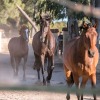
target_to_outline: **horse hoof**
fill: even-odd
[[[46,85],[46,81],[43,81],[43,85]]]
[[[47,82],[47,86],[50,86],[51,85],[50,82]]]
[[[47,83],[50,83],[50,80],[47,80]]]
[[[49,81],[48,76],[46,79],[47,83],[50,83],[50,79]]]

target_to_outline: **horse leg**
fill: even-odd
[[[38,76],[38,80],[40,80],[40,69],[37,69]]]
[[[46,79],[47,83],[50,83],[50,76],[51,78],[50,73],[51,69],[50,68],[51,64],[51,60],[49,56],[48,59],[48,64],[47,69],[48,75]]]
[[[77,88],[77,93],[76,91],[77,99],[80,100],[80,92],[79,94],[80,90],[79,92],[80,87],[79,76],[77,74],[73,74],[74,81]]]
[[[17,57],[15,57],[16,68],[14,69],[16,69],[15,72],[15,76],[18,76],[19,65],[21,60],[21,58]]]
[[[46,84],[46,82],[44,74],[44,63],[45,55],[41,55],[41,59],[42,71],[43,83],[45,86]]]
[[[37,69],[37,62],[38,64],[37,59],[39,59],[38,55],[34,52],[35,59],[33,67],[33,69]]]
[[[97,87],[96,86],[96,74],[95,73],[90,76],[91,82],[91,83],[93,90]],[[94,92],[94,90],[93,93],[94,100],[97,100],[96,95]]]
[[[64,66],[64,70],[65,74],[68,87],[66,99],[69,100],[70,100],[70,89],[74,83],[72,72],[66,68],[65,64]]]
[[[26,66],[27,58],[27,54],[24,58],[23,71],[23,80],[25,81],[26,80],[26,76],[25,71],[26,73]]]
[[[88,77],[83,76],[82,78],[81,87],[80,85],[81,91],[83,90],[85,86],[87,81],[88,81]],[[81,94],[81,100],[83,100],[83,91]]]
[[[41,67],[40,63],[41,59],[40,56],[39,56],[34,52],[35,57],[35,61],[34,64],[33,69],[37,69],[38,76],[38,80],[40,80],[40,65]]]
[[[50,80],[52,76],[52,74],[54,67],[54,56],[49,56],[48,59],[48,68],[47,69],[48,75],[46,79],[49,84],[50,82]]]
[[[15,71],[16,73],[15,68],[15,61],[14,63],[15,59],[12,55],[10,55],[10,59],[12,68],[13,68],[14,75],[15,77]]]
[[[45,56],[44,63],[46,64],[48,61],[47,56]],[[44,68],[44,71],[46,71],[46,65]]]

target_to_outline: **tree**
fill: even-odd
[[[33,22],[34,20],[38,25],[39,23],[39,15],[43,13],[49,12],[51,15],[53,19],[62,19],[67,17],[68,15],[68,32],[72,35],[73,32],[77,34],[74,35],[78,36],[79,35],[78,26],[78,20],[84,20],[84,16],[85,17],[88,19],[89,19],[91,18],[83,14],[85,13],[82,12],[78,13],[73,11],[70,9],[69,9],[65,6],[59,4],[55,2],[52,2],[52,0],[33,0],[35,1],[31,0],[27,1],[28,0],[23,0],[23,3],[24,1],[26,7],[24,8],[26,8],[26,12],[27,12],[27,10],[30,15],[31,16],[32,16],[30,11],[29,13],[30,10],[27,9],[32,9],[31,11],[33,11]],[[80,3],[86,5],[90,5],[90,0],[70,0],[76,3]],[[72,29],[74,30],[72,33],[71,29],[72,30],[71,28],[72,24],[74,28]],[[31,6],[28,6],[29,5]]]
[[[39,14],[41,14],[43,12],[49,12],[53,18],[54,19],[62,19],[67,17],[68,15],[68,30],[70,34],[72,33],[71,30],[71,26],[73,23],[74,27],[74,32],[76,33],[76,37],[79,33],[78,32],[78,22],[76,21],[84,19],[84,17],[90,18],[89,17],[84,15],[84,13],[80,12],[81,13],[74,12],[66,7],[62,5],[56,3],[49,0],[37,0],[39,1],[34,1],[34,4],[37,4],[33,6],[35,7],[34,8],[33,18],[37,23],[38,25],[39,21]],[[87,3],[89,6],[90,2],[89,0],[70,0],[72,1],[84,4],[86,5]]]
[[[74,10],[69,9],[67,10],[68,12],[68,31],[70,35],[70,38],[73,38],[74,35],[74,37],[79,35],[78,21],[80,20],[84,20],[85,18],[89,19],[88,15],[87,17],[83,12],[77,12],[79,13],[72,11]],[[90,1],[88,0],[70,0],[72,1],[76,3],[76,4],[79,3],[86,5],[89,5],[90,3]]]
[[[66,12],[65,14],[66,9],[64,8],[67,8],[61,5],[56,3],[49,0],[32,0],[26,1],[28,0],[23,0],[23,2],[25,5],[25,10],[29,15],[33,17],[33,18],[34,22],[35,20],[38,25],[39,23],[39,15],[47,12],[50,13],[53,19],[61,19],[62,17],[62,19],[66,17]],[[29,9],[31,9],[31,11],[32,11],[31,13]],[[32,14],[33,11],[33,16],[32,15]]]
[[[22,0],[16,0],[16,3],[15,0],[0,0],[0,23],[7,23],[7,19],[9,18],[13,18],[14,19],[19,17],[20,15],[19,11],[17,10],[19,9],[17,9],[15,4],[17,3],[19,5],[23,8],[24,6],[21,1]]]
[[[60,32],[61,32],[63,27],[67,27],[66,22],[62,21],[64,22],[56,22],[53,24],[52,22],[51,27],[53,29],[58,29],[59,31]]]
[[[39,23],[39,15],[43,13],[49,12],[51,15],[53,19],[62,19],[67,17],[68,15],[68,21],[71,22],[69,21],[74,19],[75,21],[78,20],[83,19],[84,15],[85,16],[82,12],[80,13],[73,12],[73,11],[64,6],[51,1],[52,0],[16,0],[16,1],[15,3],[15,0],[1,0],[0,5],[0,9],[1,13],[0,14],[0,18],[3,20],[0,20],[0,23],[5,23],[7,19],[7,18],[11,18],[19,20],[19,19],[18,19],[20,15],[20,18],[21,23],[26,23],[28,22],[24,16],[20,14],[20,13],[16,7],[15,4],[16,2],[20,7],[21,5],[21,9],[22,7],[26,13],[31,17],[29,18],[33,18],[33,22],[34,20],[38,25]],[[78,2],[83,4],[87,4],[89,5],[90,0],[70,0],[76,2],[76,3]]]
[[[97,19],[98,25],[97,26],[98,38],[97,42],[97,46],[99,50],[100,53],[100,47],[99,43],[100,37],[100,19]],[[94,4],[96,8],[100,8],[100,0],[94,0],[94,3],[96,4]]]

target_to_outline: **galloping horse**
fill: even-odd
[[[64,69],[67,81],[68,87],[70,88],[73,84],[74,83],[75,83],[78,89],[83,89],[85,86],[89,78],[91,80],[91,84],[94,89],[96,85],[96,68],[98,61],[99,55],[98,50],[96,46],[97,36],[96,28],[93,26],[88,24],[84,24],[83,27],[83,31],[80,37],[78,37],[66,43],[64,49],[64,59],[63,57],[64,63]],[[78,92],[77,95],[78,100],[80,100],[80,94],[81,96],[81,100],[83,100],[83,93],[79,94]],[[67,96],[67,100],[70,100],[70,91],[68,91]],[[79,84],[79,78],[82,77],[82,81],[80,87]],[[94,100],[96,100],[96,96],[93,92]]]
[[[37,69],[38,74],[38,78],[40,81],[40,70],[41,68],[43,79],[43,84],[45,85],[47,80],[48,84],[49,83],[52,76],[52,72],[54,68],[54,61],[55,45],[55,38],[50,29],[50,20],[51,20],[50,16],[46,15],[43,17],[44,16],[40,16],[40,31],[35,34],[33,38],[32,44],[34,52],[35,58],[35,60],[33,68],[36,69]],[[48,66],[47,69],[48,75],[46,79],[45,80],[44,69],[44,64],[45,58],[46,58],[48,62]]]
[[[25,75],[26,65],[28,53],[28,44],[29,34],[29,30],[27,26],[26,25],[22,25],[19,32],[20,36],[19,37],[15,37],[11,38],[11,40],[9,42],[8,47],[10,54],[11,64],[13,68],[14,74],[14,76],[17,76],[18,75],[18,71],[19,67],[18,69],[21,59],[23,58],[24,59],[23,72],[24,72],[23,76],[23,80],[25,80]]]

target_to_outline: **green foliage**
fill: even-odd
[[[53,24],[52,22],[51,27],[53,29],[57,29],[61,32],[63,27],[67,27],[66,22],[56,22]]]
[[[54,19],[62,19],[67,17],[68,16],[73,16],[74,18],[81,19],[85,16],[82,12],[80,13],[73,12],[72,10],[68,9],[64,6],[51,1],[52,0],[0,0],[0,23],[6,23],[8,18],[11,18],[16,20],[16,18],[20,18],[22,24],[23,23],[27,23],[27,21],[25,17],[21,14],[20,13],[17,8],[15,4],[18,4],[33,20],[34,21],[38,24],[39,24],[39,15],[47,12],[50,13],[54,21]],[[90,0],[70,0],[72,1],[84,4],[86,5],[87,3],[89,6]]]
[[[73,16],[75,18],[79,19],[79,20],[83,18],[85,16],[82,12],[80,13],[73,12],[72,10],[68,9],[64,6],[51,1],[52,0],[23,0],[23,3],[25,3],[25,10],[27,13],[27,14],[31,15],[29,16],[34,18],[33,19],[38,25],[39,23],[39,15],[43,13],[47,13],[46,12],[50,13],[53,19],[62,19],[67,17],[68,16]],[[77,3],[81,3],[85,5],[89,5],[90,1],[91,0],[70,0]]]
[[[33,20],[36,21],[37,24],[39,24],[39,15],[47,12],[50,13],[53,19],[58,19],[62,18],[62,19],[66,17],[65,8],[65,7],[59,4],[54,3],[56,2],[52,2],[49,0],[33,0],[33,4],[31,3],[30,8],[30,9],[34,9],[30,11],[33,11]],[[27,1],[26,3],[25,1],[25,5],[29,2]],[[32,1],[30,0],[30,2]]]
[[[77,18],[79,20],[83,19],[83,18],[87,16],[82,12],[78,13],[77,12],[73,12],[71,9],[71,11],[68,9],[69,14],[67,15],[74,17],[72,18]],[[90,5],[90,0],[70,0],[76,3],[80,3],[84,5]],[[71,12],[71,13],[70,14],[70,12]],[[88,16],[87,17],[88,19]]]
[[[21,0],[16,0],[16,3],[15,0],[0,0],[0,23],[7,23],[7,19],[10,18],[14,18],[19,17],[20,14],[15,4],[17,4],[21,6],[23,9],[23,6]]]

